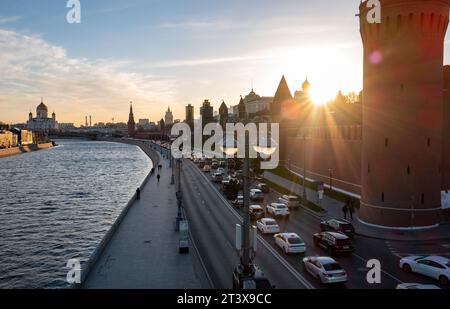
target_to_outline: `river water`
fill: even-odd
[[[74,140],[59,140],[56,148],[0,159],[0,288],[67,288],[66,277],[67,271],[66,264],[69,259],[78,259],[82,262],[86,261],[97,245],[133,195],[152,167],[152,162],[138,147],[125,144]]]

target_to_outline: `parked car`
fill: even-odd
[[[219,166],[218,162],[212,162],[211,167],[213,169],[217,169]]]
[[[214,173],[212,177],[212,181],[218,183],[222,182],[223,181],[223,177],[221,173]]]
[[[238,208],[239,208],[243,207],[244,203],[244,199],[242,195],[238,195],[236,199],[236,200],[233,201],[233,205]]]
[[[270,218],[264,218],[258,221],[257,222],[257,227],[260,232],[264,234],[272,234],[279,233],[280,231],[279,225],[277,223],[274,219]]]
[[[330,231],[343,233],[351,238],[355,235],[355,230],[353,226],[349,221],[342,219],[329,219],[331,220],[322,221],[320,224],[321,231]]]
[[[345,283],[348,279],[346,271],[331,257],[318,257],[315,256],[311,257],[305,257],[303,260],[303,265],[306,271],[323,284],[338,283]]]
[[[268,193],[270,192],[270,188],[267,184],[263,183],[259,183],[257,186],[257,188],[263,192],[264,193]]]
[[[284,195],[278,199],[279,203],[283,203],[284,204],[290,209],[296,209],[300,208],[300,202],[297,196],[285,195]]]
[[[423,289],[427,290],[436,289],[441,289],[441,288],[435,285],[428,284],[410,283],[401,283],[396,286],[396,289]]]
[[[446,258],[438,256],[409,256],[401,259],[399,263],[400,268],[407,272],[411,272],[420,274],[437,280],[444,285],[448,285],[450,281],[450,260]]]
[[[264,201],[264,195],[262,191],[258,189],[251,189],[250,192],[250,199],[253,201]]]
[[[221,167],[220,167],[218,168],[217,168],[216,172],[219,173],[221,173],[223,176],[225,173],[225,169]]]
[[[211,166],[209,165],[204,165],[203,170],[203,172],[210,173],[211,171]]]
[[[264,218],[265,214],[265,213],[262,207],[258,205],[251,205],[249,210],[250,214],[250,219],[254,221],[256,221],[262,218]]]
[[[226,166],[226,161],[225,160],[221,160],[219,163],[219,165],[221,168],[225,168]]]
[[[267,204],[266,209],[267,213],[272,216],[276,217],[280,217],[289,218],[290,214],[288,207],[284,204],[278,203],[272,203],[268,205]]]
[[[294,253],[304,253],[306,250],[306,246],[304,242],[297,233],[280,233],[275,235],[274,234],[275,244],[282,249],[285,254]]]
[[[333,255],[336,254],[350,254],[354,252],[354,248],[348,236],[341,233],[333,232],[320,232],[322,233],[317,233],[313,235],[314,244],[317,246],[322,248],[328,252]]]

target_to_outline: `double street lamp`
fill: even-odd
[[[249,132],[245,130],[245,149],[243,161],[243,222],[242,241],[243,247],[242,252],[241,263],[238,268],[242,271],[239,275],[243,278],[251,278],[254,276],[255,270],[252,259],[250,240],[250,234],[251,232],[249,207],[250,203],[250,148]],[[225,138],[224,144],[220,146],[221,150],[229,157],[233,157],[238,153],[239,145],[233,138]],[[261,146],[261,140],[258,146],[256,144],[253,148],[256,152],[267,157],[273,155],[276,150],[273,143],[270,145]]]

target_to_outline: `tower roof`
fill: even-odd
[[[281,102],[293,98],[289,88],[286,81],[285,76],[283,75],[278,87],[276,93],[274,97],[274,102]]]
[[[304,91],[308,91],[311,85],[309,81],[308,82],[308,78],[306,78],[302,85],[302,90]]]
[[[227,109],[228,108],[224,101],[225,100],[223,100],[220,106],[220,109]]]

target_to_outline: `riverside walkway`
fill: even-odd
[[[164,159],[154,151],[151,156],[158,155],[160,159],[159,164],[163,165],[160,182],[157,181],[158,170],[155,166],[155,173],[142,188],[140,199],[133,202],[110,240],[100,254],[97,261],[80,287],[87,289],[193,289],[210,288],[199,257],[191,242],[189,254],[182,254],[178,253],[179,235],[174,229],[174,224],[177,212],[177,206],[175,194],[175,186],[171,184],[171,170],[168,159]],[[150,150],[138,141],[130,141],[126,143],[138,145],[149,155]]]

